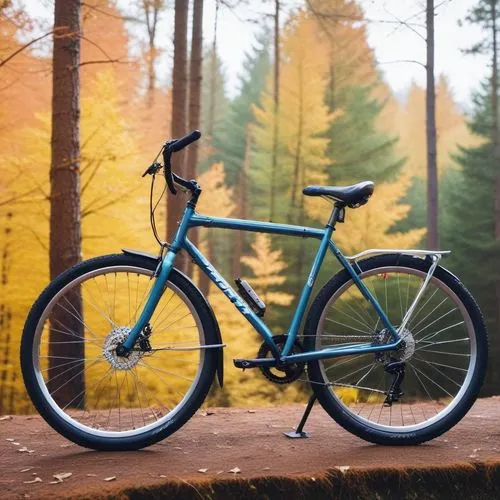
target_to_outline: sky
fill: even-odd
[[[419,63],[402,61],[416,61],[424,64],[426,55],[425,34],[425,0],[359,0],[367,20],[368,41],[374,51],[384,78],[399,97],[403,97],[413,81],[425,87],[425,70]],[[471,93],[488,74],[489,69],[485,56],[465,56],[461,50],[468,47],[481,38],[480,29],[466,24],[461,27],[457,23],[478,0],[436,0],[435,35],[435,64],[436,76],[443,72],[448,78],[457,102],[466,108],[470,105]],[[238,78],[245,51],[250,50],[262,19],[268,19],[269,24],[274,3],[269,0],[247,0],[246,4],[233,9],[219,8],[218,27],[218,49],[226,71],[228,95],[234,96],[238,89]],[[159,33],[159,45],[164,50],[159,74],[169,75],[171,70],[173,29],[173,0],[167,0],[167,10],[161,21]],[[48,0],[23,0],[30,13],[50,24],[52,13],[52,2]],[[211,43],[215,16],[215,0],[204,0],[204,43]],[[282,22],[290,11],[304,4],[304,0],[281,0],[283,11]],[[131,0],[117,0],[124,13],[130,8]],[[401,26],[400,20],[406,21],[411,27]]]

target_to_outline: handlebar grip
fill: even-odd
[[[201,134],[199,130],[195,130],[179,139],[169,146],[170,151],[177,152],[181,150],[201,137]]]

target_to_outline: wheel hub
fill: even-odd
[[[116,347],[127,339],[131,329],[127,327],[114,327],[106,338],[103,347],[103,356],[111,365],[111,366],[117,370],[129,370],[136,366],[142,356],[141,351],[130,351],[127,357],[119,356],[116,352]]]
[[[407,361],[412,357],[415,351],[415,340],[410,330],[405,327],[400,334],[401,342],[399,346],[393,351],[378,354],[377,359],[382,362],[387,362],[386,356],[387,357],[393,360],[402,361]],[[388,343],[391,335],[388,329],[384,329],[378,333],[376,338],[375,343],[381,345]]]

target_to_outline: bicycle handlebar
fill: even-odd
[[[171,161],[171,157],[172,153],[177,152],[183,149],[200,138],[201,134],[199,130],[195,130],[181,138],[166,142],[163,150],[164,168],[164,175],[170,192],[175,195],[177,191],[174,182],[178,183],[185,187],[189,182],[178,176],[172,172]]]
[[[195,130],[190,133],[179,139],[176,139],[175,142],[169,141],[169,149],[173,152],[177,152],[183,149],[190,144],[198,140],[201,136],[200,130]]]

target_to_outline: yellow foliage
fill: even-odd
[[[254,113],[257,124],[253,132],[258,152],[255,166],[249,173],[261,179],[260,184],[276,190],[280,215],[288,215],[288,221],[296,217],[297,208],[304,203],[316,206],[317,201],[310,198],[304,200],[301,193],[302,188],[308,184],[320,184],[326,181],[325,167],[328,162],[324,153],[329,140],[321,136],[327,129],[334,116],[329,113],[324,102],[328,64],[328,52],[324,42],[318,36],[317,23],[304,12],[299,12],[285,27],[282,40],[283,62],[281,66],[279,87],[280,101],[278,120],[278,171],[276,177],[279,188],[269,182],[273,144],[273,133],[275,120],[272,75],[269,75],[267,87],[262,96],[260,107],[254,105]],[[267,182],[261,181],[265,177]]]
[[[148,222],[148,185],[141,181],[140,174],[144,167],[144,161],[138,163],[134,139],[127,131],[119,110],[119,94],[116,90],[116,82],[112,72],[108,71],[97,74],[91,94],[82,99],[81,144],[81,167],[83,258],[119,251],[123,247],[147,249],[155,249]],[[11,137],[24,148],[19,154],[2,158],[2,179],[8,179],[10,195],[15,195],[31,190],[31,195],[20,203],[1,210],[0,217],[0,231],[11,230],[8,252],[8,276],[2,295],[2,303],[11,313],[12,349],[18,349],[20,333],[29,308],[49,280],[48,271],[50,128],[50,113],[38,114],[38,126],[21,129],[13,132]],[[15,374],[20,384],[18,361],[19,355],[10,353],[16,368]],[[18,402],[18,408],[23,408],[25,395],[23,390]],[[15,174],[22,171],[22,177]]]
[[[222,293],[212,288],[209,299],[220,325],[223,342],[228,345],[224,348],[225,374],[224,388],[222,393],[217,389],[208,400],[208,405],[241,406],[269,406],[285,402],[301,402],[304,398],[303,393],[300,389],[300,382],[288,385],[278,386],[267,380],[258,369],[253,369],[242,371],[233,367],[232,359],[237,358],[255,358],[262,340],[242,315],[236,310],[234,306]]]
[[[477,136],[473,135],[467,127],[465,115],[458,107],[454,100],[446,78],[441,74],[436,89],[436,120],[438,173],[442,174],[447,167],[458,167],[452,156],[458,152],[458,145],[465,147],[471,147],[479,145],[482,140]],[[426,178],[427,167],[425,90],[414,83],[409,92],[405,110],[400,116],[399,125],[399,132],[400,136],[399,147],[401,154],[408,158],[404,169],[412,176]]]
[[[374,193],[367,204],[357,209],[346,209],[346,226],[338,225],[334,237],[336,242],[344,252],[353,253],[369,248],[408,248],[417,244],[425,234],[425,229],[414,229],[404,233],[400,232],[391,232],[391,228],[399,221],[405,219],[411,206],[398,203],[407,191],[410,183],[409,176],[403,175],[393,182],[382,183],[377,185]],[[311,212],[311,216],[319,219],[324,219],[324,210],[316,212]]]
[[[235,206],[233,200],[233,190],[225,185],[225,175],[223,163],[215,163],[205,172],[198,176],[198,180],[203,189],[197,208],[202,213],[213,216],[226,217],[230,216],[234,210]]]
[[[249,279],[259,295],[267,305],[277,304],[278,305],[289,305],[293,299],[293,295],[282,292],[272,291],[271,287],[283,285],[286,280],[281,274],[288,266],[281,260],[282,252],[278,250],[273,251],[271,247],[271,239],[268,235],[262,234],[258,234],[252,246],[255,256],[243,256],[240,261],[252,270],[254,276]]]

